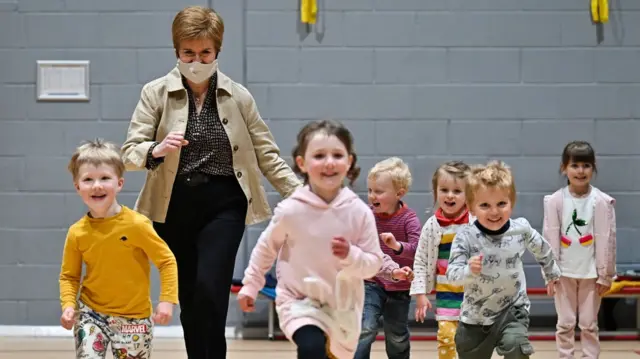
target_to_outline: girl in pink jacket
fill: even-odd
[[[253,311],[256,297],[265,282],[265,274],[272,266],[277,257],[277,289],[276,306],[281,328],[287,338],[297,344],[297,356],[304,359],[353,358],[360,334],[364,295],[363,279],[374,277],[381,271],[398,279],[404,279],[412,274],[404,268],[400,269],[388,256],[383,267],[383,253],[380,247],[374,217],[367,205],[353,192],[343,185],[346,176],[352,184],[359,173],[351,133],[339,123],[325,120],[313,122],[304,127],[298,135],[298,144],[294,149],[295,171],[303,176],[306,184],[276,206],[272,220],[260,237],[252,253],[243,281],[243,287],[238,296],[239,306],[245,311]]]
[[[598,358],[600,352],[599,335],[597,321],[601,298],[609,289],[615,273],[616,253],[615,199],[589,184],[596,169],[595,152],[589,143],[582,141],[573,141],[566,145],[562,155],[561,172],[568,178],[568,185],[552,194],[544,197],[544,212],[543,235],[551,245],[562,272],[562,276],[555,288],[551,290],[555,303],[558,318],[556,336],[559,357],[563,359],[574,359],[574,345],[576,316],[579,317],[583,358]]]

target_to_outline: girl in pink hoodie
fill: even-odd
[[[367,205],[353,192],[343,185],[345,177],[353,183],[360,171],[356,164],[352,135],[345,127],[334,121],[324,120],[310,123],[299,132],[293,154],[295,161],[294,170],[304,178],[306,184],[276,206],[272,220],[260,237],[252,253],[238,298],[239,304],[243,311],[253,311],[256,296],[265,283],[265,274],[278,258],[276,270],[278,280],[276,306],[281,328],[287,338],[297,344],[297,356],[304,359],[353,358],[360,334],[364,295],[363,279],[374,277],[381,271],[390,275],[394,270],[397,278],[405,279],[409,274],[390,260],[384,263],[374,217]]]
[[[550,291],[554,298],[558,318],[556,336],[559,359],[571,359],[575,358],[574,347],[576,316],[581,330],[582,358],[597,359],[600,354],[599,334],[597,321],[601,298],[609,289],[615,274],[616,254],[616,225],[614,199],[590,184],[591,178],[597,169],[595,153],[591,145],[584,141],[573,141],[566,145],[562,155],[561,172],[568,178],[568,185],[552,194],[544,197],[544,209],[543,236],[551,245],[562,272],[560,280]]]

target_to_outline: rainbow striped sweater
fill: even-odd
[[[438,213],[429,218],[423,227],[414,262],[414,271],[415,277],[411,285],[410,295],[429,294],[435,289],[436,293],[435,307],[436,321],[458,321],[461,305],[464,298],[464,288],[449,281],[446,276],[452,243],[458,230],[473,220],[467,211],[457,219],[450,221],[443,221]]]
[[[456,231],[461,225],[450,225],[443,230],[447,232],[443,234],[438,249],[437,271],[435,288],[436,292],[435,312],[437,321],[444,320],[458,320],[460,313],[461,304],[464,298],[464,287],[450,283],[446,277],[446,273],[448,266],[451,245],[456,234]]]

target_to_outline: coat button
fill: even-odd
[[[240,178],[242,177],[242,173],[241,172],[237,172],[237,177]]]
[[[252,202],[252,198],[250,198],[248,202],[250,205]]]
[[[236,145],[233,146],[233,151],[238,151],[239,147]]]
[[[225,117],[222,121],[224,125],[225,123],[225,126],[228,122],[228,119],[226,118]]]

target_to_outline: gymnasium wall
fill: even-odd
[[[563,185],[557,169],[563,144],[576,138],[591,141],[599,154],[596,185],[617,198],[619,270],[633,268],[640,260],[640,252],[633,247],[638,231],[640,176],[640,3],[633,0],[611,0],[610,23],[592,25],[586,0],[319,0],[320,12],[317,25],[299,25],[298,0],[208,0],[223,16],[227,28],[220,60],[221,70],[249,87],[285,156],[289,155],[298,129],[308,120],[328,116],[343,120],[353,130],[363,174],[355,189],[364,195],[366,171],[377,161],[396,154],[410,163],[415,183],[406,200],[425,219],[431,206],[430,179],[437,164],[453,158],[481,163],[493,157],[505,160],[514,169],[519,194],[515,214],[526,217],[539,230],[542,222],[542,197]],[[66,166],[70,153],[81,140],[98,136],[121,143],[143,84],[169,71],[175,63],[170,34],[171,19],[179,9],[192,4],[208,4],[202,0],[0,0],[0,289],[0,324],[55,325],[59,322],[58,283],[59,265],[66,228],[83,214],[84,207],[75,194]],[[36,101],[36,60],[90,60],[91,96],[90,102],[46,103]],[[236,277],[240,277],[263,224],[249,228],[237,260]],[[121,201],[132,207],[142,183],[142,173],[128,173]],[[267,319],[263,304],[256,315],[241,316],[232,301],[228,324],[246,323],[260,325]],[[554,314],[552,302],[542,300],[531,307],[534,317]],[[536,264],[528,257],[528,285],[536,286],[543,284]],[[265,181],[273,205],[280,198]],[[157,276],[154,272],[154,297],[158,290]]]

